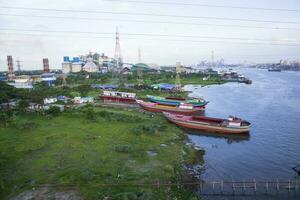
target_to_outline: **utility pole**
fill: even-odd
[[[182,63],[178,62],[176,64],[176,73],[175,88],[177,90],[181,90],[181,82],[180,78],[181,68],[181,64]]]

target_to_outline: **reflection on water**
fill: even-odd
[[[252,180],[254,179],[271,180],[277,179],[286,180],[293,177],[295,173],[291,168],[300,163],[300,77],[300,73],[294,72],[271,73],[264,70],[252,69],[239,69],[237,70],[253,80],[253,84],[249,85],[234,83],[230,83],[207,87],[199,87],[189,86],[185,89],[193,91],[190,96],[200,97],[204,96],[206,100],[210,101],[205,111],[205,115],[210,117],[223,118],[232,115],[242,118],[252,123],[252,127],[248,136],[236,137],[203,133],[197,134],[193,131],[187,131],[189,137],[195,145],[205,149],[205,172],[201,178],[205,180],[233,180]]]
[[[193,135],[201,137],[211,137],[215,138],[224,139],[227,143],[228,144],[237,143],[242,141],[246,141],[250,140],[250,135],[249,133],[241,134],[228,134],[214,133],[202,132],[197,130],[185,129],[184,130],[185,132],[190,135]]]

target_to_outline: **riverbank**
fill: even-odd
[[[97,108],[89,107],[68,111],[57,116],[50,117],[27,113],[16,116],[13,123],[7,127],[0,127],[1,175],[0,183],[1,187],[0,194],[5,200],[22,192],[45,185],[59,185],[55,189],[63,192],[69,190],[71,185],[72,191],[76,191],[83,199],[103,199],[108,196],[114,199],[166,199],[176,197],[183,197],[187,199],[194,198],[194,194],[182,187],[159,187],[156,183],[165,183],[180,182],[180,178],[184,164],[190,164],[200,160],[195,157],[196,151],[191,147],[186,145],[187,137],[179,128],[168,123],[162,116],[142,113],[135,109],[117,109]],[[147,186],[131,187],[132,184],[150,184]]]

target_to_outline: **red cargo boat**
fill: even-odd
[[[203,116],[193,116],[177,115],[165,112],[164,113],[165,117],[170,121],[176,124],[181,127],[191,129],[203,131],[208,132],[220,133],[229,134],[239,134],[248,133],[250,129],[251,125],[250,123],[246,121],[239,118],[234,117],[230,117],[227,119],[212,118]]]
[[[100,95],[100,99],[104,101],[102,102],[109,103],[111,102],[116,103],[127,103],[132,104],[136,103],[136,94],[134,93],[119,92],[115,91],[103,91],[103,93],[104,94]]]
[[[145,110],[152,112],[160,113],[165,112],[175,113],[180,114],[191,115],[196,113],[202,109],[197,109],[192,106],[194,105],[188,104],[182,104],[179,106],[171,106],[163,105],[156,103],[149,102],[145,102],[141,100],[136,100],[137,103]]]

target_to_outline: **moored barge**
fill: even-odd
[[[163,105],[156,103],[149,102],[145,102],[141,100],[137,100],[136,102],[145,110],[152,112],[159,113],[167,112],[179,114],[190,115],[195,114],[200,111],[202,110],[200,109],[194,108],[193,105],[189,104],[181,104],[178,106],[173,106]]]
[[[251,125],[252,124],[248,122],[239,118],[234,117],[230,116],[228,119],[224,119],[214,118],[202,116],[193,116],[177,115],[165,112],[164,113],[165,117],[170,121],[181,127],[191,129],[207,132],[215,133],[232,134],[241,134],[248,133],[250,129]]]
[[[174,97],[163,97],[157,96],[147,95],[147,98],[152,102],[157,103],[163,105],[179,106],[180,104],[184,103],[188,104],[192,104],[195,107],[200,107],[205,108],[205,106],[210,102],[203,100],[205,99],[199,98],[193,98],[189,99]]]

